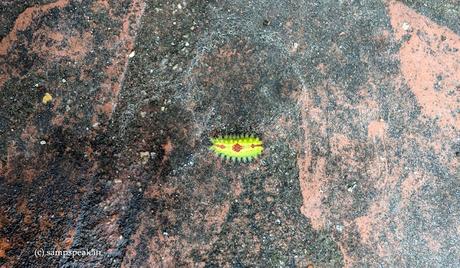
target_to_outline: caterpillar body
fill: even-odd
[[[251,161],[259,156],[262,152],[264,148],[263,143],[259,138],[253,135],[244,134],[242,135],[230,135],[222,136],[211,138],[212,146],[209,148],[218,155],[225,159],[228,159],[234,161],[240,161],[247,162]]]

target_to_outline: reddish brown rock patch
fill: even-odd
[[[62,8],[70,2],[67,0],[60,0],[55,2],[47,4],[40,6],[29,7],[22,13],[19,16],[16,20],[13,28],[7,36],[1,40],[0,45],[0,55],[6,55],[10,47],[17,39],[17,32],[25,30],[37,17],[47,13],[50,10],[54,8]]]
[[[170,156],[173,149],[173,145],[170,137],[168,137],[166,141],[162,146],[163,152],[164,150],[164,155],[163,162],[169,159],[169,155]]]
[[[93,42],[91,33],[87,32],[80,33],[76,32],[69,33],[65,36],[59,32],[53,32],[53,30],[48,28],[38,29],[34,34],[33,40],[37,41],[37,45],[32,45],[32,51],[42,58],[61,58],[68,57],[74,61],[81,61],[91,48]]]
[[[368,136],[370,139],[379,138],[383,138],[385,134],[386,128],[387,128],[386,123],[382,120],[378,120],[380,121],[373,121],[369,123],[368,128]]]
[[[456,128],[460,128],[460,116],[457,111],[460,107],[460,37],[448,28],[440,26],[401,3],[396,1],[391,1],[388,6],[388,10],[392,24],[396,37],[401,40],[405,37],[409,37],[408,41],[404,41],[399,52],[401,63],[401,72],[415,95],[425,114],[432,118],[438,118],[439,122],[442,126],[451,126]]]
[[[1,239],[0,240],[0,258],[5,258],[7,256],[6,253],[11,247],[11,245],[7,239],[3,238]]]

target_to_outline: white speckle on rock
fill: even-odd
[[[290,51],[292,52],[292,53],[297,51],[299,46],[299,44],[298,43],[294,43]]]
[[[135,51],[133,50],[129,55],[129,56],[127,57],[132,58],[135,56]]]
[[[45,140],[41,140],[43,141],[40,141],[41,146],[42,145],[46,145],[46,141]]]
[[[357,185],[358,184],[354,183],[348,187],[347,190],[349,192],[353,192]]]
[[[402,29],[405,31],[410,31],[411,29],[411,27],[409,23],[405,22],[402,24]]]
[[[150,156],[150,152],[148,151],[144,151],[146,152],[140,152],[140,157],[142,164],[146,164],[149,160]]]
[[[336,224],[336,230],[341,233],[343,230],[343,225],[338,224],[337,226]]]

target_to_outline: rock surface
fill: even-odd
[[[10,0],[0,3],[0,247],[0,267],[250,267],[460,267],[460,25],[460,6],[456,0],[432,1],[284,1],[264,0],[184,1],[136,0],[132,1]],[[211,136],[232,133],[255,133],[265,141],[264,155],[250,164],[224,162],[207,150]],[[55,251],[91,251],[99,253],[85,256],[48,256]]]

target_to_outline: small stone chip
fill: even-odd
[[[411,29],[411,25],[409,23],[405,22],[402,24],[402,29],[405,31],[410,31]]]
[[[45,93],[45,94],[42,99],[42,103],[46,105],[47,104],[51,101],[52,101],[53,98],[51,94],[49,93]]]
[[[146,164],[149,160],[150,156],[150,152],[146,151],[144,152],[140,152],[140,156],[142,164]]]

